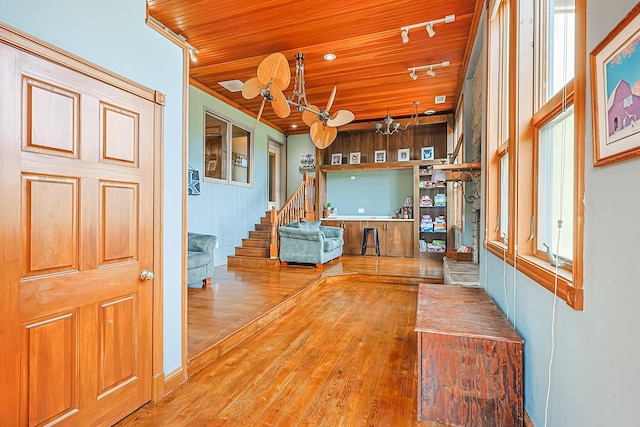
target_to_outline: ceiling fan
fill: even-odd
[[[289,103],[283,92],[289,85],[291,78],[291,73],[287,59],[282,53],[274,53],[265,58],[258,67],[257,72],[257,77],[252,78],[243,83],[242,96],[246,99],[252,99],[261,94],[263,98],[254,128],[260,120],[266,101],[270,102],[275,114],[281,118],[289,117],[290,111]]]
[[[296,56],[296,73],[293,94],[286,100],[292,105],[296,106],[297,111],[302,112],[302,120],[309,126],[311,139],[316,147],[320,149],[327,148],[335,139],[337,135],[337,131],[336,127],[346,124],[354,120],[355,116],[350,110],[340,110],[333,115],[329,113],[335,97],[337,88],[334,86],[325,109],[321,110],[316,105],[309,105],[306,98],[304,75],[304,54],[298,53]]]
[[[316,105],[311,105],[303,110],[302,117],[303,121],[310,127],[310,136],[317,148],[322,149],[327,148],[335,139],[337,135],[337,127],[351,122],[355,117],[351,111],[347,110],[340,110],[332,116],[329,112],[335,98],[337,87],[334,86],[325,109],[321,110]]]

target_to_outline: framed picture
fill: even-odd
[[[333,153],[331,157],[331,165],[341,165],[342,163],[342,153]]]
[[[356,152],[354,153],[350,153],[350,164],[360,164],[361,154],[360,152]]]
[[[398,161],[409,161],[410,159],[410,149],[408,148],[398,149]]]
[[[374,156],[375,163],[382,163],[386,162],[386,150],[377,150],[379,151],[375,151],[375,158]]]
[[[591,82],[592,96],[594,147],[594,166],[601,166],[640,156],[640,96],[638,91],[640,76],[640,6],[636,6],[593,50],[590,55]]]
[[[434,148],[435,147],[432,146],[428,147],[422,147],[421,150],[421,159],[424,160],[433,160],[434,158]]]

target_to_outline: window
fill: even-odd
[[[539,255],[545,258],[547,251],[551,251],[555,256],[560,256],[564,262],[573,262],[573,225],[574,221],[573,210],[574,140],[574,120],[573,107],[569,107],[539,129],[537,175],[538,179],[537,188],[538,192],[536,217],[537,221],[536,246]],[[559,222],[562,226],[558,227]]]
[[[204,131],[204,179],[209,180],[217,180],[239,185],[250,185],[252,172],[252,136],[251,132],[229,121],[216,116],[205,110]]]
[[[586,46],[585,35],[586,0],[496,0],[491,4],[487,38],[487,127],[485,220],[487,232],[486,248],[551,291],[557,286],[558,296],[575,309],[582,309],[583,299],[582,284],[584,161]],[[558,259],[563,266],[557,269],[553,264]]]
[[[511,65],[510,58],[514,57],[511,51],[513,47],[510,41],[511,35],[511,0],[497,0],[491,4],[491,13],[488,25],[487,80],[488,89],[487,94],[487,147],[485,161],[487,168],[487,195],[485,209],[485,220],[487,227],[488,248],[495,254],[503,255],[509,232],[509,222],[510,162],[511,120],[510,109],[512,93],[511,86]]]

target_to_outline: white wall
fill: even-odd
[[[555,353],[552,366],[550,403],[548,413],[548,426],[627,426],[639,424],[636,405],[640,380],[640,345],[637,316],[640,287],[637,264],[640,233],[637,217],[640,210],[640,198],[637,186],[640,176],[640,158],[604,167],[593,168],[590,87],[587,87],[587,114],[585,150],[585,182],[584,311],[574,311],[561,300],[557,301],[555,325]],[[513,269],[496,257],[483,252],[481,258],[481,282],[509,317],[525,340],[525,407],[536,427],[544,425],[548,370],[551,348],[551,327],[553,307],[553,294],[520,273],[515,274],[515,289]],[[587,0],[587,52],[591,51],[635,4],[637,0]]]
[[[182,183],[182,50],[145,24],[145,0],[120,0],[102,1],[76,0],[0,0],[0,21],[46,41],[147,87],[161,91],[167,95],[164,126],[165,147],[164,176],[164,306],[164,369],[167,374],[181,365],[181,241],[182,219],[181,211]]]
[[[227,255],[233,255],[237,246],[241,246],[243,238],[248,238],[248,230],[254,230],[254,226],[268,209],[267,179],[268,167],[268,139],[282,143],[286,140],[284,135],[260,122],[254,131],[252,164],[253,168],[253,183],[251,187],[217,183],[204,181],[203,164],[204,142],[204,108],[224,118],[240,124],[252,130],[256,119],[235,109],[197,88],[190,86],[189,93],[189,165],[200,172],[201,182],[201,195],[188,197],[189,231],[206,234],[212,234],[218,237],[219,247],[214,251],[215,265],[227,264]]]

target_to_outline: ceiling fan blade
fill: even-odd
[[[260,81],[266,85],[270,82],[282,90],[286,89],[290,83],[291,75],[290,67],[286,58],[282,53],[277,52],[270,55],[263,60],[258,67],[257,76]]]
[[[318,121],[318,115],[319,111],[320,111],[318,107],[314,105],[310,105],[310,109],[316,112],[316,113],[306,110],[303,111],[302,115],[302,119],[305,124],[310,127],[311,127],[314,122]]]
[[[266,101],[266,98],[263,98],[254,126],[253,130],[254,129],[255,130],[260,120],[261,116],[263,112]]]
[[[347,110],[340,110],[334,114],[327,122],[328,126],[336,127],[344,125],[351,122],[355,119],[355,115],[351,111]]]
[[[246,99],[251,99],[259,95],[262,88],[259,80],[256,76],[244,82],[242,89],[242,96]]]
[[[313,123],[310,129],[310,135],[313,142],[315,146],[319,149],[324,149],[328,147],[335,139],[337,135],[337,129],[333,127],[328,126],[324,126],[321,121],[317,121]]]
[[[289,116],[290,112],[290,106],[288,102],[281,89],[274,85],[270,89],[271,94],[273,98],[272,107],[276,115],[281,118],[285,118]]]
[[[331,108],[335,98],[337,89],[337,86],[334,86],[334,87],[327,102],[326,111],[330,111]]]

